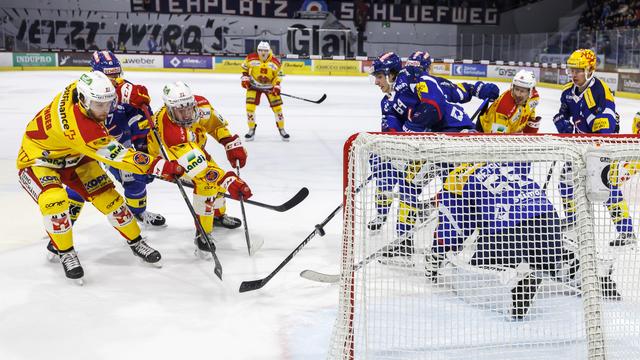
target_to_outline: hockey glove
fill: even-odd
[[[145,86],[141,85],[136,85],[129,83],[125,82],[117,87],[116,92],[120,103],[129,104],[137,108],[141,108],[150,104],[150,97],[147,90]]]
[[[220,180],[219,184],[227,190],[232,199],[239,200],[241,195],[244,200],[248,199],[252,196],[252,192],[246,183],[242,180],[233,172],[227,172]]]
[[[557,114],[553,119],[554,124],[556,128],[559,133],[574,133],[574,125],[568,120],[563,117],[562,114]]]
[[[473,95],[483,100],[488,98],[491,102],[495,100],[500,96],[499,89],[496,84],[490,83],[485,83],[481,81],[477,81],[474,86],[474,91]]]
[[[281,92],[281,88],[279,84],[277,84],[271,89],[271,93],[274,95],[279,96]]]
[[[147,174],[156,176],[161,177],[168,180],[173,180],[174,178],[178,178],[184,174],[184,168],[178,164],[176,160],[168,161],[158,157],[152,162]]]
[[[224,138],[220,140],[221,144],[224,145],[227,157],[231,165],[234,167],[236,166],[236,162],[239,162],[239,165],[241,168],[245,166],[247,155],[247,153],[242,144],[237,134],[232,136]]]
[[[539,129],[541,118],[540,116],[536,116],[535,118],[531,119],[529,119],[524,129],[523,128],[523,133],[537,133]]]
[[[249,89],[250,87],[250,80],[249,76],[243,75],[241,78],[241,86],[246,89]]]

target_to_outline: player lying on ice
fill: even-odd
[[[466,301],[477,303],[496,301],[491,306],[515,319],[523,318],[531,307],[543,278],[558,282],[579,292],[581,287],[581,273],[575,240],[566,235],[559,217],[547,194],[528,174],[530,165],[526,163],[478,163],[458,165],[446,178],[442,191],[438,193],[437,221],[431,253],[427,255],[427,275],[435,281],[450,285]],[[611,261],[597,272],[604,299],[620,300],[621,297],[611,276],[613,269]],[[471,259],[467,262],[457,255],[465,247],[473,249]],[[475,242],[469,240],[473,235]]]
[[[149,263],[158,263],[161,258],[160,253],[146,244],[141,238],[138,223],[98,161],[135,174],[152,174],[169,178],[183,175],[184,169],[176,162],[151,157],[144,153],[125,147],[109,134],[104,124],[108,115],[116,107],[116,90],[109,79],[102,72],[91,72],[84,74],[61,92],[28,123],[18,155],[17,163],[20,184],[39,206],[42,214],[46,231],[57,253],[67,278],[80,280],[85,275],[73,245],[72,224],[69,213],[69,200],[63,184],[75,191],[106,215],[111,224],[126,240],[134,254]]]
[[[249,199],[252,194],[247,184],[232,172],[225,172],[205,150],[208,134],[225,147],[227,157],[232,166],[245,166],[247,154],[238,136],[230,133],[227,127],[227,123],[213,108],[206,98],[193,94],[190,88],[181,81],[165,85],[163,89],[163,100],[165,105],[154,115],[154,125],[157,129],[161,139],[163,147],[167,150],[169,158],[176,161],[185,168],[185,179],[193,182],[193,207],[204,230],[208,233],[212,233],[214,222],[214,215],[219,215],[216,211],[224,211],[223,194],[228,191],[232,199]],[[196,232],[195,242],[198,254],[207,257],[211,250],[205,240]],[[148,135],[148,148],[150,154],[160,154],[159,145],[153,133]],[[222,204],[216,208],[216,203]]]

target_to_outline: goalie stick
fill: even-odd
[[[300,274],[301,277],[311,281],[326,283],[335,283],[339,282],[341,274],[327,274],[312,270],[303,270]],[[404,240],[402,239],[397,239],[377,250],[373,253],[369,255],[358,263],[353,266],[352,271],[356,271],[360,269],[372,261],[378,258],[380,255],[389,250]],[[424,224],[428,224],[434,221],[438,217],[430,216]],[[434,210],[432,206],[430,210]]]
[[[214,274],[222,281],[222,267],[216,253],[216,248],[209,236],[203,228],[192,205],[189,200],[184,189],[181,181],[175,181],[186,204],[195,222],[197,230],[206,242],[211,252],[214,262]],[[154,135],[155,139],[158,143],[158,146],[164,159],[168,161],[170,160],[167,154],[151,115],[148,106],[144,106],[142,109],[148,120],[149,125]]]
[[[305,187],[303,187],[291,198],[284,203],[279,205],[273,205],[260,202],[252,200],[243,200],[245,203],[275,211],[279,212],[283,212],[287,211],[296,206],[304,200],[309,194],[309,190]],[[181,180],[181,183],[184,187],[193,188],[193,184],[184,180]],[[225,193],[223,197],[235,200]],[[155,177],[162,180],[172,182],[176,181],[167,180],[160,177]]]

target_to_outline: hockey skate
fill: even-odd
[[[616,247],[623,246],[634,245],[637,243],[637,239],[634,233],[620,233],[615,240],[610,241],[609,246]]]
[[[210,237],[211,244],[213,248],[212,250],[206,240],[198,233],[197,233],[194,240],[194,244],[196,245],[195,254],[198,257],[204,260],[208,260],[212,258],[212,251],[215,251],[216,249],[212,239]]]
[[[223,227],[229,229],[234,229],[239,227],[242,225],[242,221],[238,218],[229,216],[226,214],[224,214],[218,217],[214,217],[214,225],[219,227]]]
[[[161,267],[160,261],[161,259],[161,254],[156,250],[149,246],[145,241],[138,237],[137,239],[128,242],[133,254],[145,262],[153,265],[157,267]]]
[[[290,137],[290,135],[286,132],[284,128],[278,128],[279,133],[283,141],[289,141]]]
[[[253,141],[255,137],[255,133],[256,131],[257,125],[252,128],[250,128],[248,132],[245,135],[245,140],[248,141]]]
[[[80,263],[76,252],[72,246],[70,249],[58,253],[59,258],[65,272],[65,276],[69,279],[75,281],[79,285],[83,285],[84,283],[83,279],[84,273],[83,269]]]
[[[387,250],[381,253],[381,257],[377,260],[382,264],[405,267],[413,266],[412,260],[412,256],[414,252],[413,242],[411,237],[407,237],[401,240],[400,239],[396,240],[397,245],[390,245]]]
[[[387,217],[387,215],[379,214],[377,214],[375,218],[368,222],[367,226],[370,231],[378,231],[383,226],[386,221]]]
[[[142,213],[134,215],[138,222],[139,223],[151,228],[156,227],[166,227],[166,219],[162,215],[147,211],[142,212]]]

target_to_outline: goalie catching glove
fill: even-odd
[[[238,161],[240,168],[244,167],[246,163],[247,153],[242,144],[237,134],[232,136],[224,138],[220,140],[220,144],[224,145],[227,157],[231,165],[235,167]]]
[[[168,161],[158,157],[151,164],[151,166],[147,172],[148,174],[160,177],[164,179],[171,180],[178,178],[184,174],[184,168],[178,164],[176,160]]]
[[[220,185],[227,190],[232,199],[239,200],[241,196],[244,200],[248,199],[253,195],[248,185],[233,172],[229,171],[224,176],[220,181]]]

